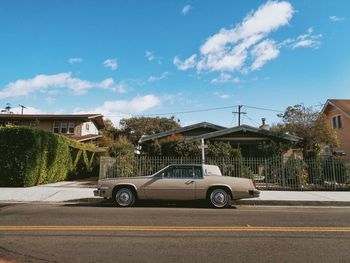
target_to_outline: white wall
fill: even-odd
[[[90,134],[94,134],[98,135],[98,130],[94,123],[90,121],[91,122],[86,122],[82,123],[81,136],[87,135]]]

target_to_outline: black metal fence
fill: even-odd
[[[257,184],[257,188],[263,190],[350,190],[350,159],[331,157],[321,157],[316,159],[284,158],[279,156],[264,158],[207,158],[205,163],[219,166],[221,171],[224,176],[229,176],[249,178],[254,179]],[[104,179],[120,177],[141,176],[150,175],[170,164],[201,164],[202,160],[198,157],[178,157],[156,156],[139,156],[131,157],[124,156],[116,159],[107,157],[101,157],[100,174],[100,178]]]

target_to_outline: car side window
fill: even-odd
[[[194,168],[193,166],[193,174],[195,178],[201,178],[202,176],[202,167],[195,166]]]
[[[194,176],[193,171],[193,167],[170,167],[164,174],[164,178],[193,178]]]

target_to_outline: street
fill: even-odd
[[[220,210],[188,205],[162,205],[156,206],[144,205],[132,208],[117,208],[108,203],[94,204],[33,204],[0,204],[0,262],[203,262],[350,262],[350,208],[322,207],[295,207],[241,206]]]

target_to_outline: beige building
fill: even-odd
[[[37,126],[45,130],[50,131],[54,133],[59,133],[76,140],[80,142],[93,142],[102,137],[101,132],[105,126],[102,114],[72,114],[58,115],[36,114],[35,115],[29,114],[0,114],[0,126],[4,126],[9,124],[13,125],[24,126]]]
[[[323,108],[321,112],[327,116],[327,120],[336,131],[337,137],[340,144],[338,148],[334,149],[328,146],[325,147],[324,152],[327,154],[332,154],[345,155],[350,156],[350,99],[328,99]]]

